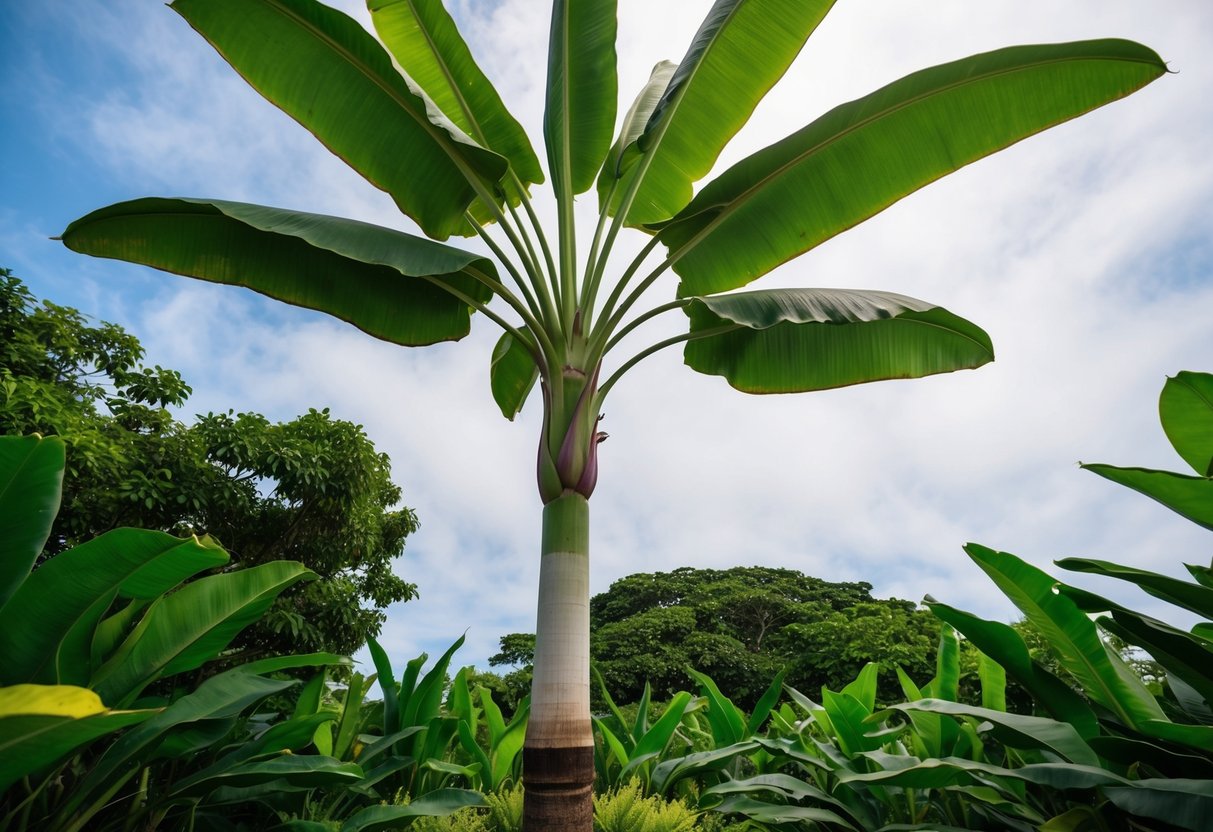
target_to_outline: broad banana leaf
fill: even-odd
[[[355,763],[345,762],[330,757],[289,755],[240,764],[224,770],[212,772],[205,777],[191,777],[177,785],[167,797],[169,801],[201,797],[218,787],[243,788],[280,780],[292,786],[308,788],[339,787],[358,783],[365,776],[362,768]]]
[[[731,779],[703,790],[702,796],[769,794],[780,796],[790,801],[799,801],[809,798],[815,803],[825,804],[849,814],[850,810],[844,804],[821,789],[803,779],[786,774],[776,773],[759,775],[744,779]]]
[[[650,793],[665,796],[677,782],[687,777],[697,777],[709,772],[719,771],[735,758],[741,755],[746,755],[760,747],[759,742],[753,738],[735,744],[700,752],[696,752],[662,761],[654,767],[650,781]]]
[[[945,622],[942,626],[937,650],[936,675],[929,685],[932,697],[956,703],[959,699],[960,663],[959,661],[960,649],[958,636],[954,628]]]
[[[936,616],[950,624],[959,631],[982,652],[1001,664],[1012,677],[1029,691],[1035,699],[1056,718],[1073,725],[1082,737],[1088,740],[1100,733],[1097,718],[1085,700],[1068,685],[1033,661],[1023,640],[1013,628],[1001,622],[984,620],[969,613],[941,603],[927,595],[924,602]]]
[[[756,704],[746,724],[746,737],[752,736],[758,732],[766,721],[772,710],[777,703],[783,692],[783,683],[787,670],[785,669],[778,672]]]
[[[399,725],[399,687],[395,679],[388,656],[376,639],[372,636],[368,638],[368,646],[377,675],[383,698],[384,718],[384,727],[385,733],[396,730]]]
[[[539,377],[539,370],[529,350],[509,332],[504,332],[494,347],[490,364],[490,384],[493,397],[504,417],[512,421],[520,411]]]
[[[441,0],[368,0],[367,7],[376,31],[399,65],[455,125],[483,146],[507,158],[513,171],[522,183],[542,183],[544,178],[538,159],[524,130],[506,108],[499,94],[477,64]]]
[[[716,748],[735,744],[747,738],[745,715],[733,702],[721,692],[713,680],[706,674],[689,668],[687,672],[699,683],[701,694],[708,699],[707,715]]]
[[[637,741],[631,755],[633,761],[642,758],[651,758],[664,752],[683,718],[685,709],[692,699],[691,693],[680,691],[670,701],[661,716]]]
[[[312,578],[315,574],[298,563],[289,561],[274,561],[253,568],[202,578],[155,602],[131,634],[108,661],[94,675],[92,686],[105,699],[119,703],[133,701],[146,685],[159,678],[194,669],[219,654],[240,631],[260,618],[281,592],[301,580]]]
[[[1066,558],[1056,562],[1059,567],[1072,571],[1089,573],[1129,581],[1155,597],[1195,613],[1206,619],[1213,619],[1213,588],[1208,587],[1148,571],[1100,560],[1081,558]]]
[[[990,724],[993,736],[1005,745],[1016,748],[1042,748],[1052,751],[1070,762],[1097,767],[1101,764],[1097,755],[1070,724],[1052,719],[1016,714],[937,699],[922,700],[891,705],[888,709],[909,712],[919,711],[973,719]]]
[[[282,692],[298,684],[296,680],[267,679],[257,674],[329,663],[327,654],[313,654],[304,656],[276,657],[263,663],[252,663],[206,679],[194,690],[120,738],[108,749],[74,789],[64,808],[64,812],[72,812],[92,795],[141,764],[173,734],[212,723],[233,720],[249,708],[268,697]]]
[[[1107,479],[1135,490],[1153,499],[1189,520],[1209,530],[1213,530],[1213,479],[1137,467],[1119,467],[1101,464],[1082,464],[1079,466]]]
[[[981,688],[982,706],[989,709],[1003,712],[1007,711],[1006,696],[1006,671],[1000,664],[982,652],[978,651],[978,671]]]
[[[1143,649],[1166,670],[1168,682],[1177,677],[1198,693],[1205,703],[1213,703],[1213,650],[1209,649],[1201,639],[1148,617],[1128,611],[1114,610],[1111,618],[1100,618],[1100,625],[1126,642]]]
[[[1057,582],[1045,573],[1008,553],[998,552],[970,543],[964,549],[969,555],[1047,639],[1062,663],[1081,685],[1090,699],[1109,710],[1128,725],[1138,727],[1147,721],[1165,719],[1160,706],[1144,685],[1101,640],[1094,624],[1070,599],[1053,591]]]
[[[839,745],[844,754],[853,756],[865,751],[872,751],[884,745],[885,740],[874,732],[884,726],[872,725],[866,721],[873,715],[858,699],[848,693],[838,693],[822,687],[822,704],[834,728]]]
[[[678,215],[658,230],[682,279],[679,296],[712,294],[740,287],[873,215],[926,184],[1031,135],[1127,95],[1167,72],[1164,63],[1153,51],[1125,40],[1099,40],[1073,43],[1011,47],[918,71],[858,100],[841,105],[795,133],[741,161],[707,184]]]
[[[746,796],[733,795],[728,797],[713,807],[715,811],[730,814],[739,814],[753,821],[763,824],[783,825],[788,824],[812,824],[806,828],[830,828],[839,827],[850,830],[856,830],[860,828],[830,810],[809,806],[792,805],[769,803]]]
[[[684,362],[698,372],[724,376],[730,385],[746,393],[783,393],[819,390],[885,379],[910,378],[980,366],[994,359],[990,337],[982,329],[938,306],[894,293],[837,289],[780,289],[752,291],[689,299],[686,309],[693,338],[684,347]]]
[[[49,560],[32,574],[0,614],[0,649],[6,660],[0,664],[0,683],[29,682],[90,685],[91,651],[95,627],[116,597],[153,599],[197,573],[226,563],[229,555],[210,540],[177,538],[160,532],[118,528]],[[120,704],[103,693],[102,697],[112,705]]]
[[[445,816],[462,808],[488,805],[480,792],[461,789],[445,788],[421,796],[406,805],[381,805],[365,808],[351,816],[340,828],[340,832],[384,832],[401,828],[412,818],[424,816]]]
[[[555,0],[552,5],[544,128],[550,176],[558,199],[587,190],[593,183],[611,144],[617,105],[617,84],[615,44],[617,25],[616,0]]]
[[[65,246],[81,253],[129,261],[212,282],[245,287],[278,300],[331,314],[378,338],[409,347],[462,338],[470,331],[470,306],[441,287],[446,286],[481,304],[490,300],[493,291],[470,273],[475,272],[495,282],[496,270],[489,259],[413,235],[348,219],[217,200],[144,198],[99,209],[71,223],[61,236]]]
[[[625,171],[633,165],[640,154],[637,143],[658,103],[662,98],[678,65],[670,61],[662,61],[654,66],[649,79],[642,88],[622,121],[618,135],[601,169],[597,183],[600,211],[608,210],[612,215],[624,193],[619,183]]]
[[[473,233],[464,213],[479,196],[474,181],[491,194],[508,168],[506,159],[480,146],[447,119],[395,69],[387,52],[357,21],[314,0],[176,0],[170,6],[188,21],[254,89],[305,127],[372,184],[388,193],[403,213],[414,219],[428,236],[443,241],[453,234]]]
[[[1160,419],[1165,432],[1178,454],[1201,476],[1213,477],[1213,374],[1183,371],[1166,381],[1160,395],[1159,403]]]
[[[147,720],[156,714],[156,710],[117,711],[107,709],[95,692],[74,686],[22,684],[0,688],[0,792],[4,792],[19,779],[45,768],[74,751],[106,735]]]
[[[955,757],[929,759],[901,769],[861,773],[841,769],[837,775],[840,782],[922,789],[939,789],[955,785],[984,784],[989,776],[1039,784],[1062,790],[1095,788],[1100,786],[1129,784],[1128,780],[1102,768],[1071,763],[1049,763],[1025,765],[1012,769]]]
[[[50,535],[51,527],[59,509],[65,457],[64,441],[57,437],[45,438],[38,436],[20,437],[0,436],[0,540],[5,555],[0,558],[0,611],[18,590],[27,577]]]
[[[1157,744],[1138,739],[1105,735],[1093,738],[1088,741],[1093,750],[1106,760],[1126,767],[1143,763],[1168,776],[1191,776],[1213,781],[1213,762],[1206,757],[1190,753],[1180,753],[1172,748],[1165,748]]]
[[[1135,781],[1131,785],[1105,788],[1103,792],[1110,801],[1122,810],[1133,814],[1160,820],[1171,826],[1198,832],[1208,829],[1209,820],[1213,815],[1213,781],[1208,780],[1151,778]]]
[[[619,200],[633,185],[633,180],[639,178],[635,199],[626,217],[627,224],[636,226],[670,219],[692,199],[692,185],[710,171],[724,147],[748,120],[760,100],[783,75],[833,4],[833,0],[716,0],[635,141],[636,147],[624,146],[614,170],[605,165],[598,184],[600,198],[604,198],[613,178],[620,177],[609,213],[615,214]]]
[[[1139,727],[1142,733],[1149,737],[1166,740],[1177,745],[1200,750],[1207,754],[1213,753],[1213,726],[1205,725],[1192,725],[1172,722],[1168,720],[1161,719],[1147,721]]]

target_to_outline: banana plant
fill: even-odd
[[[522,699],[507,723],[489,688],[476,684],[474,692],[469,689],[467,677],[473,668],[465,667],[458,672],[453,680],[447,702],[447,711],[458,720],[457,732],[460,746],[469,765],[472,787],[491,793],[510,790],[520,783],[521,754],[530,712],[529,696]],[[474,698],[480,700],[479,708],[474,703]]]
[[[156,756],[185,759],[209,748],[233,731],[239,711],[291,685],[263,679],[257,674],[349,660],[327,654],[266,660],[215,676],[171,703],[141,696],[148,684],[196,669],[217,656],[240,630],[261,616],[281,590],[313,574],[295,562],[280,562],[182,582],[228,562],[228,554],[209,539],[179,538],[148,530],[117,529],[62,553],[30,572],[47,539],[59,505],[66,458],[62,438],[0,436],[0,652],[0,828],[76,830],[93,823],[106,806],[130,800],[129,817],[168,810],[174,801],[197,802],[205,777],[176,784],[178,791],[159,795],[160,782],[148,787],[150,763]],[[255,754],[284,749],[282,729],[275,728],[210,767],[207,786],[268,777],[284,780],[354,775],[279,762],[269,771],[248,769]],[[101,758],[87,768],[75,762],[84,752]],[[143,771],[140,788],[127,790],[129,781]],[[115,732],[132,729],[106,747]]]
[[[74,251],[135,262],[200,279],[245,287],[289,303],[327,312],[383,340],[412,347],[464,337],[475,313],[502,329],[490,362],[490,390],[503,415],[512,420],[533,392],[542,410],[536,481],[543,508],[532,711],[524,750],[528,829],[589,830],[594,742],[589,712],[588,619],[589,499],[598,480],[602,406],[632,366],[664,348],[682,345],[686,365],[751,394],[800,392],[977,367],[993,359],[991,341],[982,329],[935,304],[884,291],[793,289],[736,291],[921,187],[1008,145],[1135,91],[1167,71],[1154,51],[1124,40],[1008,47],[918,71],[816,118],[785,138],[743,159],[695,189],[834,4],[832,0],[715,0],[681,60],[659,63],[617,124],[616,0],[553,0],[542,134],[547,168],[475,59],[441,0],[367,0],[377,38],[352,19],[313,0],[175,0],[171,5],[246,81],[394,201],[425,237],[324,215],[211,199],[144,198],[105,207],[69,224],[60,239]],[[636,329],[660,315],[685,314],[688,331],[621,355]],[[594,188],[600,216],[592,228],[576,228],[573,198]],[[548,179],[556,217],[545,230],[529,191]],[[680,278],[674,299],[653,303],[648,292],[671,270]],[[636,255],[615,253],[625,228],[648,239]],[[451,236],[479,237],[476,252],[444,244]]]
[[[601,739],[595,748],[595,765],[597,788],[601,791],[616,790],[632,779],[637,780],[643,794],[648,795],[654,767],[669,757],[682,757],[691,748],[691,741],[678,735],[686,720],[707,705],[706,700],[693,698],[689,692],[680,691],[672,697],[656,721],[649,723],[650,686],[646,683],[634,719],[629,723],[609,692],[597,668],[591,668],[603,698],[614,720],[614,731],[609,718],[594,718],[594,725]]]

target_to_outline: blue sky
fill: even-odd
[[[1044,0],[939,0],[925,8],[887,0],[841,0],[788,75],[721,159],[722,167],[797,128],[822,111],[920,67],[1003,45],[1108,36],[1132,37],[1155,48],[1176,72],[1127,99],[950,176],[765,278],[763,284],[881,288],[932,300],[984,326],[994,339],[998,361],[975,372],[800,396],[750,398],[686,369],[674,350],[648,360],[613,394],[594,509],[592,583],[596,592],[625,574],[684,566],[780,565],[833,580],[868,580],[879,594],[918,599],[925,594],[1005,620],[1013,611],[960,549],[970,539],[1044,565],[1062,556],[1094,556],[1178,574],[1182,561],[1208,561],[1207,537],[1164,509],[1075,468],[1078,460],[1179,468],[1157,424],[1155,400],[1165,376],[1182,369],[1213,370],[1213,95],[1213,8],[1204,0],[1077,0],[1063,6]],[[503,421],[489,398],[486,367],[495,332],[482,325],[464,342],[411,352],[374,341],[335,321],[232,290],[75,255],[48,239],[92,208],[148,194],[227,198],[353,217],[412,231],[387,198],[347,170],[297,125],[249,90],[173,12],[154,0],[10,4],[0,22],[0,106],[5,116],[0,192],[0,264],[14,269],[39,295],[125,326],[145,343],[149,361],[180,369],[196,391],[184,415],[215,409],[256,410],[281,420],[318,406],[366,426],[423,522],[398,565],[423,598],[392,609],[384,638],[395,661],[441,648],[467,629],[462,661],[482,665],[502,633],[532,629],[540,510],[532,479],[536,424],[533,404],[513,424]],[[534,0],[464,3],[456,9],[482,65],[539,146],[546,10]],[[625,106],[658,59],[679,59],[708,2],[620,3],[621,88]],[[365,22],[357,2],[341,6]]]

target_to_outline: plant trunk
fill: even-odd
[[[530,717],[523,752],[523,780],[525,788],[522,832],[592,832],[593,743],[589,706],[589,614],[588,547],[589,508],[587,498],[570,490],[544,507],[538,609]]]

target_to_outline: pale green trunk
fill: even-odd
[[[592,825],[593,744],[589,706],[589,508],[587,498],[571,491],[544,506],[543,531],[531,709],[524,750],[524,784],[526,788],[523,828],[526,832],[590,832]]]

